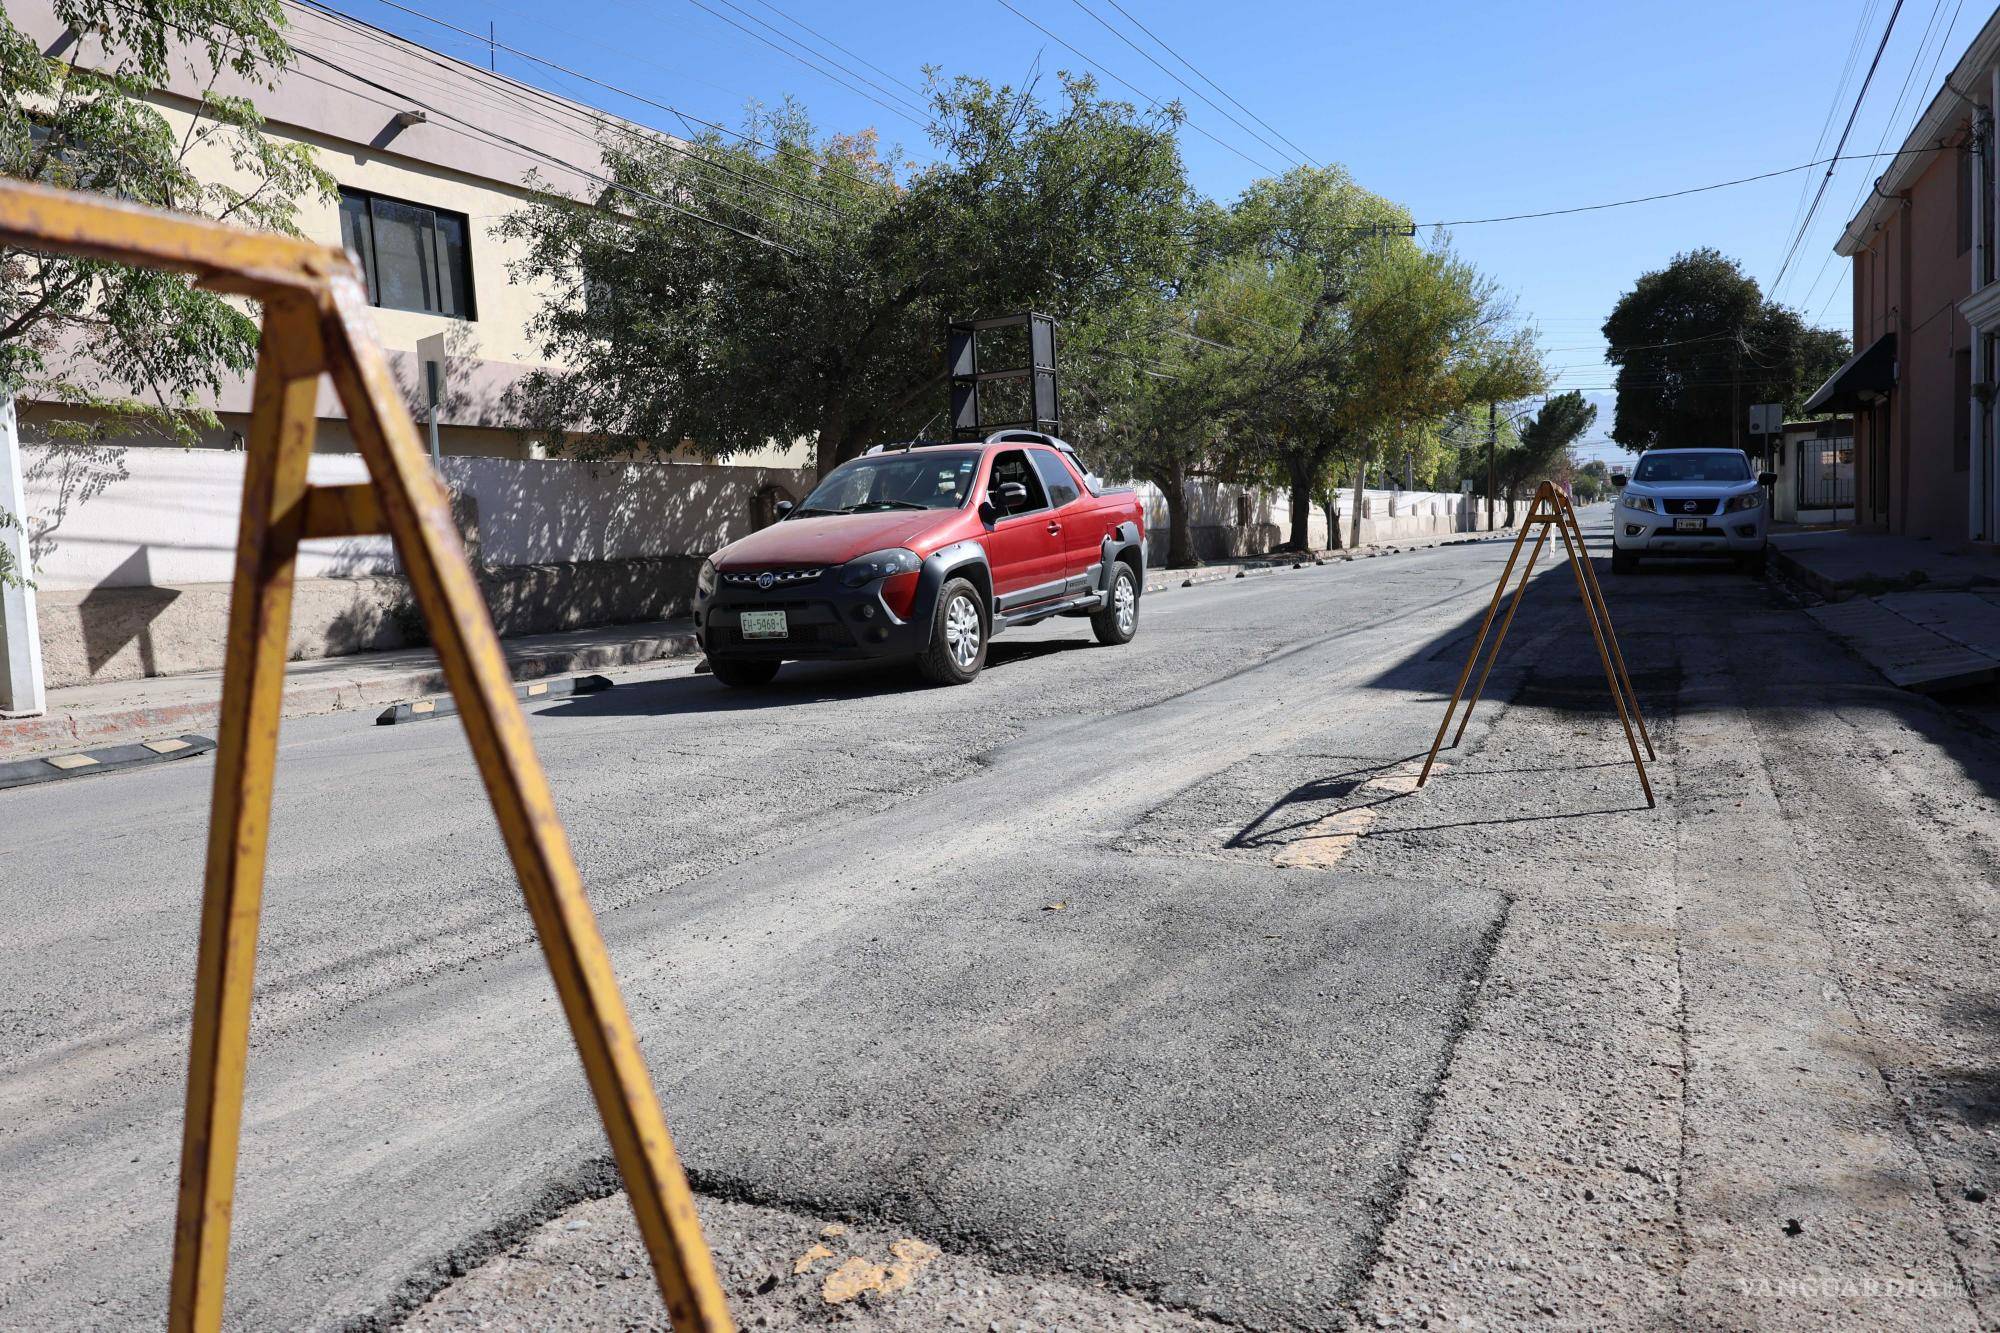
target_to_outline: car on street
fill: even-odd
[[[1087,618],[1100,644],[1124,644],[1135,636],[1146,561],[1143,508],[1132,488],[1104,486],[1080,464],[1071,446],[1053,435],[1016,429],[970,443],[910,442],[881,446],[830,471],[806,498],[775,523],[719,550],[701,565],[693,613],[698,635],[714,677],[733,688],[768,684],[785,660],[907,659],[932,683],[962,685],[980,673],[994,633],[1058,616]]]
[[[1748,572],[1761,574],[1767,562],[1770,507],[1764,490],[1776,481],[1774,473],[1758,473],[1742,450],[1722,448],[1657,448],[1643,452],[1630,476],[1614,475],[1611,482],[1620,491],[1613,518],[1613,573],[1632,573],[1644,557],[1731,557]]]

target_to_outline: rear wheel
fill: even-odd
[[[774,661],[722,658],[710,656],[709,661],[711,672],[718,681],[732,688],[754,688],[768,685],[777,674],[780,664]]]
[[[928,645],[916,660],[919,673],[929,683],[944,685],[965,684],[975,678],[985,663],[987,651],[987,622],[983,603],[977,588],[966,579],[951,579],[940,589]]]
[[[1129,642],[1136,634],[1139,595],[1136,577],[1129,565],[1120,560],[1115,566],[1112,586],[1105,609],[1091,615],[1092,628],[1098,643],[1106,645],[1119,645]]]
[[[1612,573],[1617,574],[1630,574],[1636,571],[1638,563],[1638,558],[1636,554],[1625,550],[1614,549],[1612,556]]]

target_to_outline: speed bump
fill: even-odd
[[[197,735],[184,735],[57,755],[39,756],[0,763],[0,790],[190,757],[214,750],[216,743],[210,738]]]
[[[516,687],[515,696],[523,700],[539,701],[600,692],[613,687],[614,682],[606,676],[594,674],[556,680],[529,682]],[[377,725],[390,725],[454,715],[458,712],[456,704],[448,694],[419,700],[402,702],[392,705],[381,712],[376,719]]]

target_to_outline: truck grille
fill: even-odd
[[[815,580],[825,571],[822,567],[756,571],[724,572],[720,574],[721,582],[730,586],[745,588],[778,587],[795,587]],[[771,581],[767,586],[763,581],[767,578]]]

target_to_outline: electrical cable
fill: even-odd
[[[726,15],[711,8],[702,0],[686,0],[689,4],[728,24],[756,40],[895,115],[928,132],[932,127],[930,123],[915,118],[906,111],[856,87],[837,76],[829,73],[811,60],[779,45]],[[829,59],[827,63],[839,65]]]
[[[1007,0],[996,0],[1004,8],[1063,47],[1085,63],[1132,92],[1158,111],[1167,105],[1150,96],[1032,18]],[[1272,176],[1278,176],[1282,173],[1215,135],[1183,114],[1180,121],[1220,146]]]
[[[460,118],[416,98],[404,91],[349,70],[311,50],[294,45],[294,49],[301,55],[360,83],[404,100],[408,104],[463,126],[496,142],[582,176],[607,188],[645,200],[679,215],[798,258],[801,252],[782,243],[710,217],[659,196],[590,171],[532,146]]]
[[[1299,158],[1267,140],[1179,76],[1080,0],[1071,0],[1072,4],[1145,59],[1181,87],[1192,93],[1242,131],[1271,151],[1295,165],[1303,165]]]
[[[1321,165],[1296,144],[1246,106],[1184,57],[1171,45],[1161,38],[1116,0],[1107,0],[1108,3],[1142,32],[1224,97],[1276,137],[1306,162],[1316,167]]]
[[[814,37],[887,78],[908,91],[921,97],[926,95],[924,90],[913,85],[868,60],[864,57],[808,25],[793,15],[766,0],[754,0],[762,7],[778,15]]]
[[[1833,158],[1836,163],[1841,155],[1885,50],[1904,0],[1896,0],[1840,137],[1835,146]],[[1808,230],[1834,174],[1831,163],[1815,194],[1805,219],[1794,236],[1776,277],[1767,289],[1776,295],[1794,256]]]

